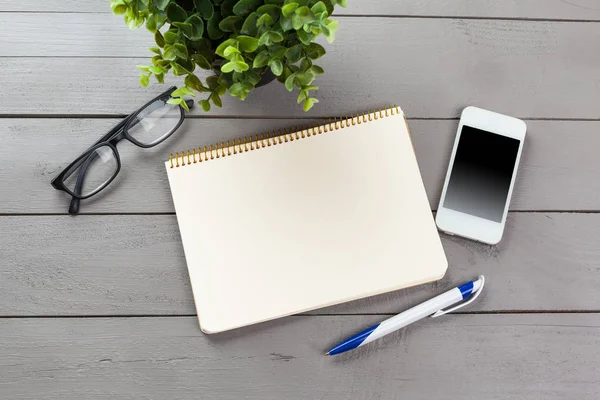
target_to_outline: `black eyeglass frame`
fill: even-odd
[[[121,140],[125,139],[137,146],[143,148],[151,148],[161,143],[170,137],[182,124],[185,118],[185,113],[183,108],[179,105],[180,115],[180,120],[171,131],[156,141],[149,144],[140,142],[129,134],[129,128],[135,125],[133,122],[137,122],[136,117],[144,110],[156,101],[168,99],[176,89],[175,85],[163,93],[151,100],[121,121],[89,148],[78,157],[51,181],[51,184],[55,189],[64,191],[73,197],[69,211],[71,213],[77,213],[79,206],[79,200],[87,199],[97,194],[107,187],[116,177],[119,173],[121,168],[121,162],[119,153],[116,146]],[[112,177],[91,193],[84,195],[77,193],[78,189],[82,185],[87,167],[95,157],[90,157],[97,149],[105,146],[110,148],[113,152],[117,163],[116,169]],[[74,173],[81,165],[80,172],[75,185],[74,191],[70,190],[64,183],[64,179]],[[192,108],[194,104],[193,100],[186,100],[188,107]]]

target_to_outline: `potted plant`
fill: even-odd
[[[307,112],[318,100],[311,96],[311,92],[319,88],[312,84],[316,76],[323,73],[323,69],[312,62],[325,54],[325,49],[314,41],[322,33],[331,44],[339,23],[329,18],[336,5],[346,6],[346,0],[111,0],[111,8],[114,14],[123,15],[128,26],[133,29],[144,25],[154,36],[156,46],[149,49],[155,54],[150,65],[137,66],[143,71],[139,82],[146,87],[152,75],[160,83],[164,82],[165,75],[171,72],[175,75],[184,77],[184,85],[175,91],[170,102],[188,108],[183,98],[187,95],[195,96],[195,92],[205,93],[207,97],[198,102],[204,111],[209,111],[212,105],[222,107],[221,96],[227,92],[243,101],[254,88],[275,79],[284,84],[288,91],[298,90],[297,100]],[[195,72],[198,68],[215,72],[203,80]]]

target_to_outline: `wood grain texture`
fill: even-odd
[[[175,216],[170,215],[96,216],[0,217],[0,298],[0,316],[83,315],[194,315],[195,311],[184,257]],[[443,243],[450,266],[444,279],[438,282],[313,312],[331,314],[394,313],[425,300],[459,283],[483,274],[488,278],[484,296],[465,311],[600,310],[598,291],[600,277],[597,260],[600,256],[600,214],[521,213],[509,215],[504,240],[495,248],[455,237],[443,236]]]
[[[0,171],[0,201],[2,213],[67,213],[68,195],[50,188],[50,180],[119,120],[113,119],[0,119],[0,127],[5,139],[0,154],[5,166]],[[544,121],[528,121],[528,134],[511,208],[513,210],[600,210],[600,200],[597,194],[600,190],[600,165],[597,161],[596,149],[600,146],[600,122]],[[169,152],[180,151],[242,136],[291,127],[309,121],[254,119],[188,119],[175,137],[154,149],[144,150],[123,141],[119,146],[123,167],[116,181],[99,196],[82,202],[81,213],[143,213],[174,212],[165,170],[161,161],[168,159]],[[410,125],[414,146],[432,209],[437,208],[458,121],[410,120]]]
[[[0,327],[3,344],[0,348],[0,385],[4,399],[68,400],[117,398],[128,399],[207,399],[236,400],[241,398],[262,400],[349,399],[488,399],[553,400],[564,399],[595,400],[600,389],[597,362],[600,356],[600,316],[596,314],[571,315],[551,314],[547,315],[459,315],[434,321],[424,320],[353,352],[334,357],[323,356],[325,351],[348,334],[378,321],[380,317],[294,317],[216,336],[202,335],[193,317],[168,318],[90,319],[20,319],[3,321]]]
[[[569,20],[575,19],[592,20],[600,20],[600,7],[595,0],[506,0],[502,1],[492,0],[441,0],[434,2],[423,0],[412,1],[382,0],[370,0],[368,1],[349,1],[346,9],[339,8],[335,15],[366,15],[465,17],[503,18],[539,18]],[[53,12],[101,12],[110,13],[109,0],[63,0],[59,2],[53,2],[34,0],[0,0],[0,11]]]
[[[211,115],[292,117],[337,116],[398,103],[402,105],[410,117],[433,118],[457,117],[464,106],[472,104],[520,117],[551,118],[600,118],[600,76],[597,71],[600,60],[600,24],[518,21],[344,18],[337,41],[328,47],[328,53],[319,63],[329,72],[315,80],[320,87],[317,96],[321,101],[308,115],[296,104],[296,96],[277,83],[256,90],[245,103],[225,95],[223,108],[212,110]],[[60,40],[42,31],[20,28],[10,17],[0,28],[0,53],[4,55],[28,54],[27,58],[0,58],[0,65],[6,76],[20,76],[4,83],[5,93],[19,93],[19,96],[3,96],[0,100],[0,114],[124,114],[164,88],[157,85],[144,89],[139,87],[136,64],[148,63],[147,36],[129,31],[111,15],[88,15],[99,19],[89,27],[75,26],[70,18],[62,21]],[[143,58],[53,58],[58,56],[96,57],[109,54],[113,56],[138,56]],[[10,33],[16,30],[25,32],[15,40]],[[86,33],[90,38],[83,44],[79,34]],[[36,83],[36,91],[31,90],[31,82]],[[365,58],[366,49],[374,56]],[[30,57],[44,55],[51,58]],[[52,24],[61,24],[60,18]]]

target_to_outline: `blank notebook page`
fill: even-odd
[[[446,271],[447,263],[428,202],[402,111],[393,115],[285,143],[174,168],[166,164],[201,329],[206,333],[213,333],[440,279]]]

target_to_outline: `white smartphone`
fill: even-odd
[[[522,120],[474,107],[466,107],[462,113],[436,217],[436,224],[441,231],[461,236],[488,244],[497,244],[502,237],[526,132],[526,125]]]

